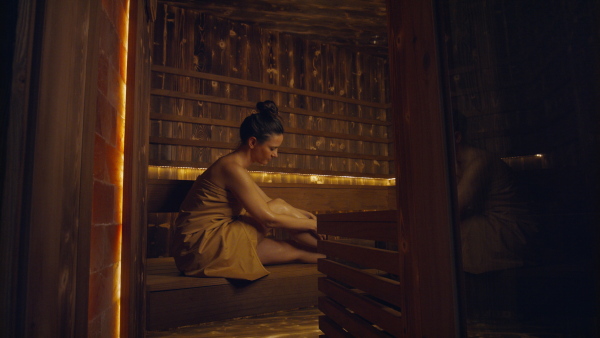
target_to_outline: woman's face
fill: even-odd
[[[278,149],[283,141],[283,134],[276,134],[270,136],[265,142],[261,144],[257,142],[256,143],[252,151],[253,158],[253,162],[262,164],[266,164],[273,158],[278,156]]]

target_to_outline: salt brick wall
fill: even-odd
[[[119,337],[119,319],[121,230],[122,178],[125,104],[123,87],[126,80],[126,66],[128,11],[128,0],[102,0],[102,11],[98,16],[99,34],[99,45],[97,114],[95,130],[93,203],[91,233],[90,283],[88,315],[88,337]]]

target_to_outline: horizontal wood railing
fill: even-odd
[[[329,100],[383,109],[389,109],[390,105],[386,103],[382,103],[355,99],[339,96],[320,93],[294,88],[281,86],[259,82],[224,76],[201,72],[185,70],[177,68],[156,65],[152,65],[152,71],[188,77],[192,77],[207,80],[234,84],[242,86],[275,91]]]
[[[358,159],[382,161],[390,161],[394,158],[387,156],[373,155],[350,153],[352,152],[343,152],[305,149],[281,147],[282,148],[278,148],[278,152],[284,154],[310,155],[315,156],[320,156]],[[191,146],[233,150],[237,148],[237,144],[217,141],[192,140],[186,139],[158,137],[153,136],[148,140],[152,144],[174,145]]]
[[[362,246],[325,240],[319,243],[322,252],[326,252],[330,255],[344,260],[353,262],[363,266],[370,266],[375,269],[383,270],[396,275],[400,273],[399,264],[397,258],[397,252],[389,250],[374,248],[366,248]],[[325,228],[321,224],[320,228]]]
[[[305,129],[286,127],[285,130],[287,134],[293,134],[306,135],[339,139],[345,139],[359,141],[378,143],[391,143],[391,138],[386,138],[358,135],[353,134],[339,133],[328,131],[311,130]],[[234,121],[208,118],[197,117],[159,113],[150,113],[150,119],[155,120],[200,124],[222,126],[234,128],[239,128],[239,123]]]
[[[259,184],[268,196],[277,197],[303,209],[318,212],[332,212],[364,210],[378,210],[395,208],[395,186],[362,186],[307,184],[263,183]],[[179,212],[179,206],[194,182],[190,180],[149,179],[147,190],[147,210],[152,213],[172,213]],[[385,234],[377,238],[384,238]]]
[[[319,233],[327,235],[328,239],[319,242],[319,252],[324,253],[328,258],[319,260],[318,269],[327,276],[319,279],[319,290],[325,295],[319,299],[319,308],[325,314],[320,320],[320,329],[328,336],[372,336],[379,337],[402,336],[403,332],[401,323],[402,287],[397,279],[400,269],[400,257],[398,251],[379,248],[382,247],[394,247],[397,243],[396,211],[385,211],[350,213],[339,215],[322,215],[319,219]]]

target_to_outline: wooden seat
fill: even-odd
[[[325,275],[317,271],[317,264],[289,264],[266,267],[271,274],[255,282],[249,283],[242,283],[221,278],[202,278],[182,276],[175,266],[173,258],[149,258],[146,265],[147,287],[147,322],[146,326],[148,330],[161,330],[183,326],[273,312],[317,305],[318,292],[318,278]],[[277,184],[260,185],[268,195],[281,197],[293,205],[301,205],[310,210],[314,211],[370,209],[395,204],[393,191],[394,187],[382,186],[365,186]],[[147,208],[149,213],[177,213],[181,202],[194,181],[153,179],[149,180]],[[319,218],[334,220],[345,214],[326,215],[320,213]],[[338,197],[345,196],[344,200]]]
[[[165,330],[171,328],[208,322],[305,307],[316,306],[318,297],[317,280],[321,276],[315,264],[293,264],[266,266],[271,274],[255,282],[244,282],[229,280],[222,278],[203,278],[182,276],[176,267],[172,258],[148,259],[147,270],[147,330]]]

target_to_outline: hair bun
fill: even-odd
[[[274,117],[279,117],[278,107],[276,105],[273,101],[269,100],[261,102],[258,102],[256,106],[257,109],[259,114],[267,114]]]

